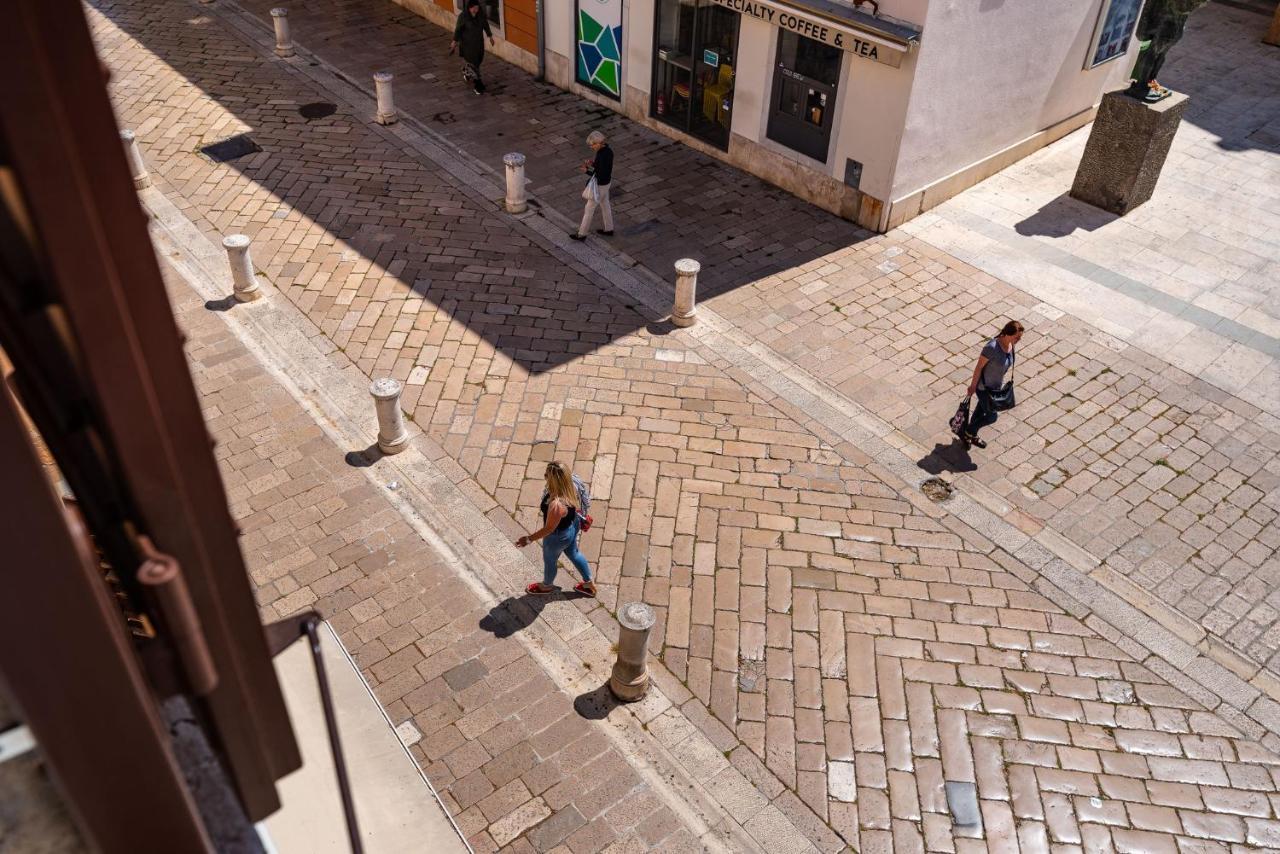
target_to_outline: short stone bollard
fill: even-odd
[[[389,125],[395,123],[398,118],[397,112],[394,104],[392,90],[392,83],[394,76],[391,72],[383,72],[374,73],[377,102],[377,113],[375,119],[378,124]]]
[[[506,192],[505,205],[507,212],[515,214],[522,213],[528,209],[525,180],[525,155],[518,153],[507,153],[503,159],[506,169]]]
[[[121,137],[135,188],[140,189],[151,186],[151,182],[137,142],[135,132],[127,129],[119,131]]]
[[[281,57],[291,57],[295,53],[291,38],[288,20],[288,9],[281,7],[277,7],[270,10],[273,20],[276,39],[275,53]]]
[[[656,619],[653,611],[648,605],[641,603],[627,603],[620,608],[618,613],[619,631],[617,660],[613,668],[609,682],[610,691],[622,702],[637,702],[646,696],[650,681],[646,663],[648,637]]]
[[[670,319],[672,323],[679,327],[690,327],[696,322],[696,288],[697,276],[700,270],[700,264],[695,260],[686,258],[675,261],[676,280],[674,304]]]
[[[223,245],[227,252],[233,283],[233,295],[237,301],[247,302],[259,299],[263,294],[257,279],[250,254],[250,238],[242,234],[234,234],[223,238]]]
[[[399,404],[403,389],[403,383],[392,378],[382,378],[372,382],[370,392],[374,399],[379,428],[377,444],[382,453],[390,455],[398,453],[408,447],[409,437],[404,421],[404,416]]]

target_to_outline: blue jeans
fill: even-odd
[[[558,559],[563,553],[578,571],[584,582],[590,582],[592,578],[591,569],[586,559],[577,548],[580,521],[576,516],[571,525],[563,530],[553,532],[541,540],[544,565],[543,585],[549,586],[553,585],[558,569]]]
[[[975,437],[980,429],[997,421],[998,414],[991,404],[991,397],[989,393],[979,390],[976,394],[978,401],[966,429],[967,434]]]

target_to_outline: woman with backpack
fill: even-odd
[[[572,476],[568,467],[553,461],[548,463],[544,474],[545,489],[540,506],[544,526],[537,531],[517,539],[515,545],[522,548],[534,541],[542,541],[544,572],[543,582],[528,585],[525,592],[535,595],[550,595],[558,589],[553,585],[558,571],[558,559],[563,553],[580,574],[583,580],[572,588],[581,595],[593,597],[597,594],[589,563],[577,548],[578,532],[591,522],[584,505],[589,504],[589,498],[583,499],[586,489],[580,480]]]

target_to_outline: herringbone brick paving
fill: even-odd
[[[757,339],[907,434],[923,469],[973,476],[1018,510],[1013,519],[1023,530],[1054,529],[1254,662],[1280,675],[1280,638],[1280,420],[1038,301],[909,235],[876,236],[795,200],[780,191],[577,97],[532,82],[525,73],[489,59],[490,97],[478,98],[460,84],[445,32],[388,1],[313,0],[289,7],[297,40],[355,78],[388,68],[396,74],[397,103],[473,155],[497,166],[506,150],[526,153],[532,191],[576,222],[581,203],[577,165],[586,133],[603,128],[618,152],[616,245],[666,280],[676,257],[701,259],[700,293],[715,309]],[[1018,372],[1024,404],[992,429],[992,451],[967,455],[945,430],[983,342],[1010,316],[1030,326]],[[1199,28],[1216,10],[1207,9],[1190,23],[1189,48],[1172,62],[1201,62],[1222,52],[1220,44],[1197,44]],[[240,0],[265,21],[278,0]],[[1150,257],[1161,234],[1136,234],[1135,245]]]
[[[516,514],[530,525],[542,460],[569,458],[592,481],[601,536],[585,541],[602,580],[602,606],[643,598],[660,613],[654,648],[694,695],[683,708],[754,782],[759,803],[778,805],[824,850],[1014,850],[1214,850],[1276,844],[1277,759],[1023,583],[1018,565],[987,541],[889,489],[855,449],[830,447],[689,347],[643,328],[640,317],[555,263],[498,216],[461,196],[439,171],[407,155],[359,119],[338,112],[322,142],[289,111],[321,95],[177,3],[153,8],[111,5],[110,18],[143,41],[140,45],[94,15],[122,118],[140,130],[156,178],[216,234],[241,228],[255,235],[255,257],[274,283],[367,373],[388,372],[409,380],[409,411],[474,479],[473,498],[490,515]],[[456,699],[422,695],[419,709],[406,698],[436,681],[477,700],[496,688],[467,685],[479,667],[450,657],[475,641],[475,614],[449,622],[420,599],[403,609],[362,606],[382,558],[371,555],[405,532],[360,486],[329,495],[347,473],[335,454],[308,489],[327,500],[319,533],[344,539],[341,565],[302,540],[282,542],[259,569],[263,604],[281,614],[317,602],[354,634],[356,660],[380,683],[406,679],[380,692],[395,722],[412,718],[442,740],[417,754],[450,790],[482,766],[483,739],[456,725]],[[300,437],[278,451],[299,473],[243,457],[245,483],[229,482],[239,512],[254,512],[266,530],[291,508],[286,490],[318,449]],[[193,154],[196,145],[247,128],[268,146],[250,165],[216,166]],[[977,783],[985,825],[980,832],[951,827],[942,793],[942,780]],[[511,249],[503,271],[454,259],[415,296],[420,274],[404,275],[416,248],[425,263]],[[200,64],[203,86],[182,79],[148,50]],[[251,435],[287,419],[253,410],[234,429]],[[362,259],[340,229],[370,227]],[[589,310],[600,339],[584,342],[573,324]],[[423,659],[424,645],[451,666],[452,682]],[[493,835],[496,802],[470,815]],[[432,602],[451,601],[460,587],[445,576]],[[368,170],[368,180],[343,182],[344,162]],[[250,552],[273,541],[245,525]],[[410,195],[436,207],[398,209]],[[544,847],[530,832],[512,844]],[[496,315],[482,333],[480,311]]]

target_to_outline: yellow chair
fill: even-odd
[[[732,89],[733,81],[733,69],[731,65],[721,63],[715,82],[707,85],[703,91],[703,115],[709,121],[727,124],[727,112],[721,109],[722,102]]]

